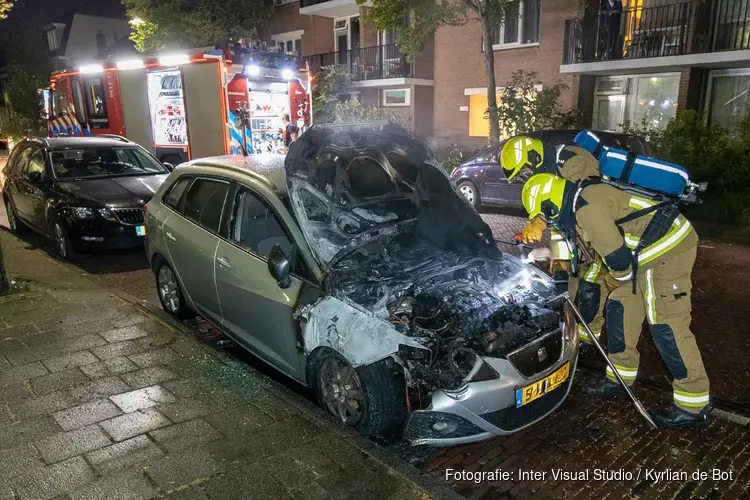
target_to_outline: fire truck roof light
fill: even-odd
[[[281,73],[282,77],[283,78],[287,80],[292,80],[294,77],[294,72],[290,69],[283,69]]]
[[[159,63],[162,65],[176,65],[185,64],[190,62],[190,57],[186,54],[176,54],[172,55],[163,56],[159,58]]]
[[[144,62],[139,59],[133,59],[127,60],[117,61],[117,65],[118,69],[123,70],[138,69],[144,67]]]
[[[252,76],[256,76],[260,74],[260,67],[256,65],[247,66],[245,71],[248,75]]]
[[[89,65],[84,65],[79,68],[79,72],[83,74],[95,73],[99,73],[104,71],[104,69],[102,65],[96,64],[91,64]]]

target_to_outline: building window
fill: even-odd
[[[410,106],[410,89],[385,89],[383,92],[382,104],[389,107],[406,106]]]
[[[499,49],[533,44],[537,44],[539,40],[540,0],[519,0],[506,5],[505,21],[493,34],[492,41],[494,49]]]
[[[680,75],[676,73],[668,74],[611,77],[599,78],[596,82],[596,90],[594,98],[593,128],[600,130],[619,131],[624,123],[630,123],[639,127],[645,125],[650,128],[664,128],[667,124],[676,114]]]
[[[275,6],[279,6],[294,3],[300,1],[298,0],[273,0],[274,7]]]
[[[750,106],[750,68],[742,68],[744,69],[713,71],[709,74],[708,95],[707,105],[708,109],[709,125],[722,127],[734,132],[739,122],[746,117]]]
[[[305,30],[298,30],[298,31],[283,33],[275,35],[271,37],[279,51],[279,52],[297,56],[302,56],[302,36]]]
[[[48,46],[50,51],[56,51],[59,47],[59,43],[57,38],[56,29],[51,29],[46,32],[47,36]]]

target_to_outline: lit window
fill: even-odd
[[[494,49],[512,47],[539,43],[539,22],[540,6],[541,0],[520,0],[506,4],[505,18],[504,22],[493,34],[492,41]]]
[[[410,106],[410,89],[387,89],[383,91],[383,98],[382,100],[383,106],[395,107],[400,106]]]
[[[278,51],[285,54],[294,55],[298,57],[302,55],[302,38],[303,30],[297,30],[299,31],[278,34],[271,37],[275,43]]]
[[[50,51],[54,51],[58,49],[58,43],[55,29],[51,29],[47,31],[47,36],[48,46]]]

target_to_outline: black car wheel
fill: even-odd
[[[22,234],[24,229],[23,223],[19,220],[12,203],[9,198],[5,195],[4,200],[9,226],[12,231],[17,234]]]
[[[481,206],[481,198],[478,190],[473,182],[469,181],[462,181],[458,186],[459,191],[478,211]]]
[[[55,247],[55,250],[60,257],[65,260],[72,261],[76,260],[77,256],[77,253],[73,245],[66,228],[62,222],[57,221],[52,224],[52,230]]]
[[[187,305],[184,299],[184,295],[176,275],[173,270],[165,260],[160,258],[155,266],[157,290],[160,302],[165,311],[179,319],[185,319],[196,315]]]
[[[354,368],[341,355],[327,348],[323,354],[318,354],[312,362],[312,379],[319,404],[343,423],[356,429],[365,436],[379,435],[388,438],[400,430],[407,413],[405,405],[405,386],[402,378],[389,369],[384,360],[375,363]]]

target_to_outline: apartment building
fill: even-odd
[[[583,16],[566,20],[563,62],[559,69],[562,74],[580,76],[578,103],[581,109],[588,113],[594,128],[613,130],[626,121],[640,123],[645,120],[651,126],[662,127],[681,109],[699,109],[707,112],[711,124],[731,128],[746,114],[750,105],[750,0],[629,0],[622,13],[611,19],[598,15],[598,0],[589,4]]]
[[[747,111],[750,99],[750,0],[625,0],[622,11],[606,7],[610,0],[517,0],[506,13],[506,22],[493,34],[493,52],[498,93],[516,70],[537,73],[539,85],[549,86],[559,82],[569,87],[561,96],[561,105],[580,108],[588,125],[605,130],[617,130],[623,123],[647,121],[651,126],[664,126],[681,108],[707,109],[712,123],[731,128]],[[406,117],[411,128],[419,136],[436,140],[438,145],[455,144],[477,147],[485,143],[490,125],[484,115],[488,104],[482,27],[476,19],[459,27],[441,27],[413,63],[400,52],[391,33],[376,32],[364,17],[368,6],[358,6],[354,0],[275,0],[277,13],[264,30],[264,39],[277,49],[304,57],[314,72],[324,65],[339,64],[346,67],[354,81],[349,95],[366,104],[388,107]]]

